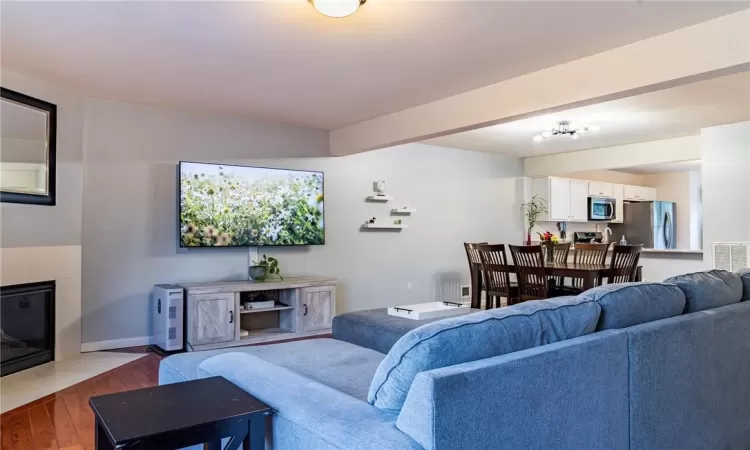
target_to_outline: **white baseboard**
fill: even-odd
[[[153,337],[149,336],[144,336],[142,337],[128,338],[122,339],[102,341],[81,343],[81,353],[106,350],[140,346],[149,345],[153,344]]]

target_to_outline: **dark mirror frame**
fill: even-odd
[[[48,184],[47,194],[33,194],[3,191],[0,188],[0,202],[28,204],[52,206],[56,205],[56,142],[57,120],[57,109],[56,105],[18,92],[8,89],[0,87],[0,98],[8,100],[40,110],[44,111],[48,113],[48,139],[47,162]]]

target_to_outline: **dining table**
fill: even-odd
[[[608,277],[613,270],[610,265],[604,264],[593,264],[570,262],[551,262],[545,261],[545,274],[550,277],[571,278],[582,279],[582,289],[585,291],[596,287],[597,281]],[[482,277],[481,274],[482,270],[481,263],[473,263],[475,267],[471,272],[471,284],[472,288],[471,297],[471,308],[481,308]],[[635,280],[641,282],[641,266],[637,266]],[[516,268],[512,263],[506,266],[509,273],[516,274]]]

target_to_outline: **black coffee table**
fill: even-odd
[[[263,450],[265,443],[265,418],[272,413],[269,407],[222,377],[213,377],[203,379],[94,397],[90,398],[90,405],[94,412],[96,420],[96,449],[128,448],[151,449],[176,449],[206,442],[208,450],[220,450],[222,438],[230,438],[225,450],[234,450],[245,444],[245,450]]]

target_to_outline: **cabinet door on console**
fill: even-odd
[[[197,345],[231,341],[235,340],[235,327],[234,320],[238,319],[235,315],[235,299],[233,293],[193,295],[189,297],[190,340],[190,344]]]
[[[322,330],[331,328],[335,309],[335,286],[324,286],[320,287],[300,288],[301,295],[299,313],[299,318],[300,332],[309,331]]]

